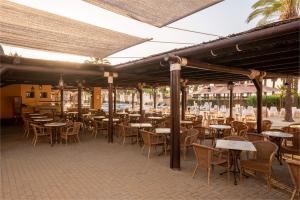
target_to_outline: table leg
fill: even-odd
[[[237,158],[238,152],[234,150],[232,150],[233,164],[234,168],[233,172],[234,176],[234,185],[237,185],[237,176],[236,178],[238,171],[238,165]]]

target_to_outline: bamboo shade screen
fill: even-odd
[[[192,14],[213,5],[224,0],[83,0],[92,4],[130,18],[159,27],[162,27],[173,22]]]
[[[30,48],[51,51],[102,58],[106,57],[112,54],[145,41],[145,39],[140,38],[102,28],[53,14],[35,9],[11,2],[4,0],[0,0],[0,25],[1,29],[0,36],[0,42],[6,44]]]

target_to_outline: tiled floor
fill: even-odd
[[[28,139],[23,138],[21,128],[7,128],[3,127],[1,131],[1,194],[0,199],[7,200],[13,199],[17,200],[26,199],[46,200],[51,199],[55,200],[66,199],[72,200],[103,199],[185,199],[244,199],[289,199],[289,193],[274,188],[268,193],[264,180],[249,178],[235,186],[232,179],[228,183],[225,175],[218,175],[222,169],[216,168],[213,173],[211,186],[207,186],[207,178],[205,170],[200,171],[195,179],[191,178],[194,165],[193,151],[189,152],[189,157],[187,161],[182,161],[182,169],[178,171],[169,169],[169,157],[153,155],[148,161],[146,155],[142,155],[138,146],[127,144],[123,146],[117,143],[108,144],[103,137],[95,138],[85,134],[81,136],[81,144],[56,144],[53,148],[45,141],[40,143],[34,148]],[[288,173],[283,176],[288,177]]]

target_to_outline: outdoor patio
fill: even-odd
[[[34,148],[30,140],[24,137],[22,126],[9,127],[2,127],[1,142],[1,182],[2,190],[0,199],[27,199],[53,199],[57,200],[62,199],[170,199],[272,199],[289,199],[291,194],[283,190],[273,187],[268,193],[266,182],[260,178],[245,178],[243,182],[238,182],[238,186],[233,184],[233,176],[228,183],[225,175],[218,175],[224,168],[215,168],[212,176],[211,185],[207,186],[207,175],[206,170],[200,170],[194,180],[192,176],[195,159],[191,157],[195,154],[189,150],[187,161],[182,161],[181,171],[169,169],[169,156],[158,156],[154,154],[148,161],[146,154],[142,155],[139,146],[127,144],[121,145],[116,142],[110,145],[104,137],[93,138],[89,133],[80,133],[81,143],[61,144],[55,144],[54,148],[45,142],[41,142]],[[279,166],[277,160],[274,160],[274,172],[278,179],[289,185],[290,179],[286,166]]]

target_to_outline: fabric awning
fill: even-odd
[[[162,27],[173,22],[192,14],[213,5],[224,0],[161,0],[83,0],[97,6],[130,18],[159,27]]]
[[[4,0],[0,0],[0,24],[1,30],[0,39],[0,43],[36,49],[73,54],[80,55],[103,58],[122,50],[146,41],[145,39],[140,38],[102,28],[53,14],[35,9],[25,6]]]

